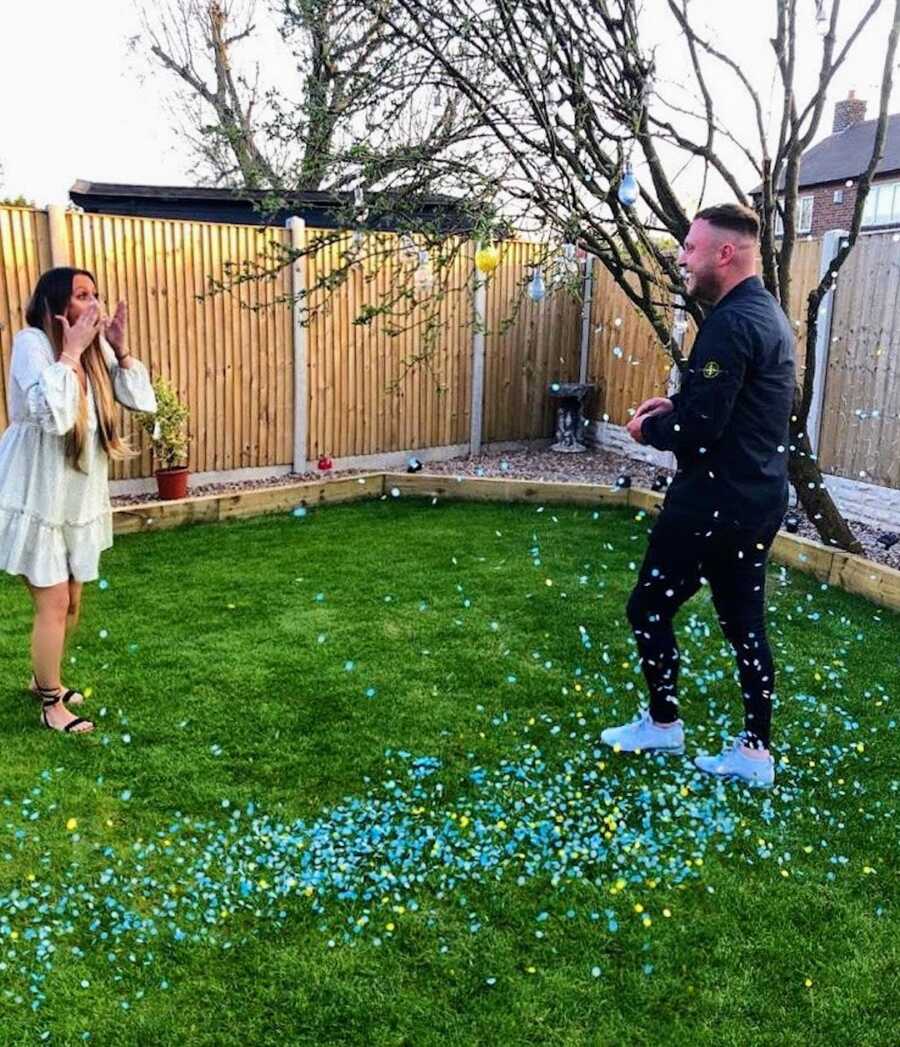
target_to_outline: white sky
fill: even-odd
[[[182,185],[191,184],[189,157],[171,127],[161,99],[174,84],[171,78],[131,54],[127,41],[140,31],[135,5],[128,0],[18,0],[4,5],[0,54],[0,196],[23,195],[40,205],[67,201],[67,190],[77,178],[106,182]],[[778,102],[767,38],[773,34],[774,0],[692,0],[697,20],[709,24],[709,35],[722,50],[739,59],[758,88],[764,103]],[[883,0],[882,9],[833,84],[819,136],[830,133],[833,103],[852,88],[869,102],[869,116],[877,113],[877,93],[893,0]],[[685,81],[688,70],[664,0],[645,0],[650,25],[658,28],[659,91],[669,93],[666,82]],[[814,0],[798,0],[807,23],[800,66],[812,88],[817,53],[822,43],[814,30]],[[738,134],[748,138],[753,130],[726,80],[714,85]],[[844,0],[844,25],[866,8],[869,0]],[[141,84],[136,74],[141,67],[148,74]]]

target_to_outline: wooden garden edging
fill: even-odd
[[[229,493],[193,497],[171,502],[156,501],[118,507],[113,510],[113,525],[115,534],[167,529],[195,522],[212,522],[287,511],[301,505],[308,507],[370,499],[386,495],[432,497],[444,499],[631,507],[652,512],[662,503],[663,495],[639,487],[622,490],[599,484],[380,472],[356,476]],[[900,571],[839,550],[831,550],[817,542],[782,532],[775,539],[771,559],[892,610],[900,612]]]

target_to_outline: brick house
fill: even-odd
[[[877,120],[865,120],[866,102],[850,91],[848,98],[835,104],[832,134],[807,151],[802,157],[799,175],[797,230],[800,235],[818,237],[830,229],[849,228],[856,199],[856,181],[863,173],[871,156]],[[868,196],[862,222],[862,231],[880,231],[900,227],[900,113],[888,117],[882,162],[876,170]],[[759,188],[753,191],[754,200],[759,203]],[[777,232],[781,222],[777,219]]]

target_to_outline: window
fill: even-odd
[[[810,195],[798,198],[797,225],[797,233],[807,233],[811,232],[812,226],[812,218],[814,197]]]
[[[836,189],[833,194],[833,204],[843,204],[843,189]]]
[[[887,182],[871,186],[865,203],[862,220],[863,226],[881,225],[900,222],[900,182]]]
[[[812,227],[812,218],[814,197],[811,195],[798,198],[796,216],[796,232],[802,234],[810,234]],[[781,215],[776,209],[775,222],[775,237],[783,236],[784,229]],[[779,199],[779,206],[783,207],[784,201]]]

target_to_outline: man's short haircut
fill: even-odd
[[[737,233],[758,240],[760,224],[756,212],[750,208],[737,203],[726,203],[705,208],[696,213],[694,220],[701,219],[707,222],[713,227]]]

